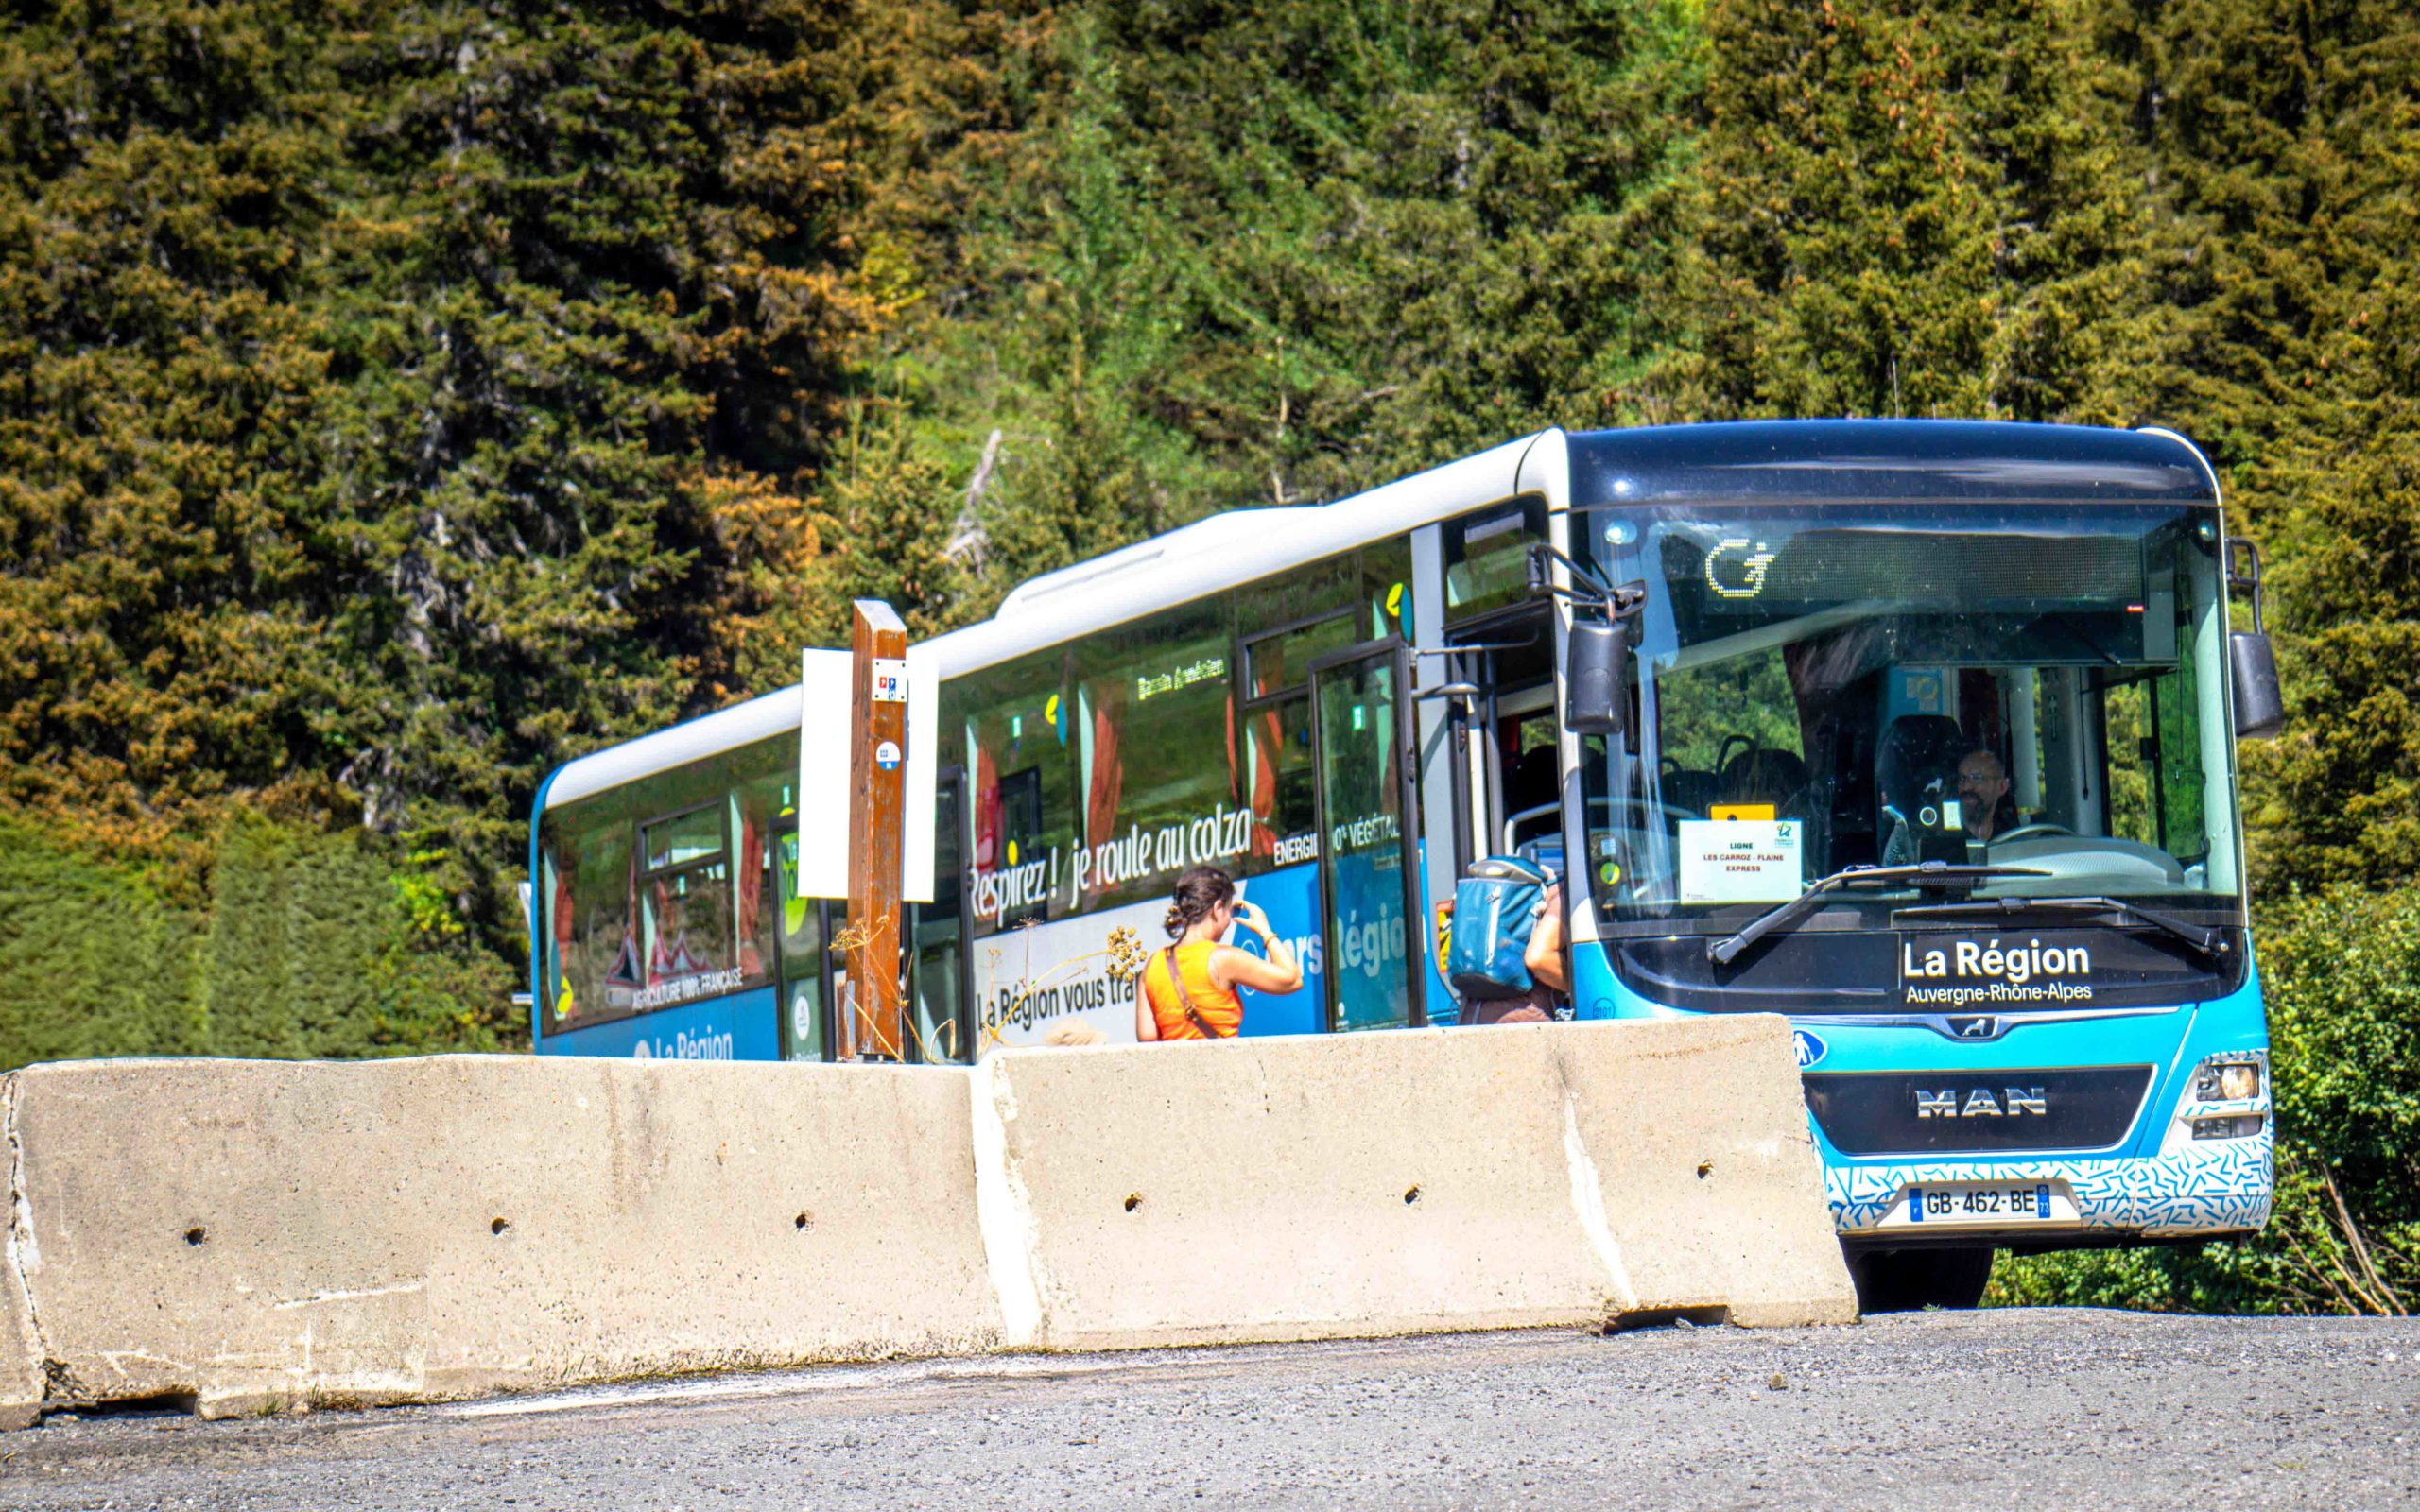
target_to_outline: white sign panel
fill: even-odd
[[[1805,825],[1799,819],[1775,820],[1683,820],[1679,822],[1680,896],[1683,902],[1782,902],[1796,898],[1804,887],[1801,859]]]
[[[911,644],[907,660],[908,703],[903,853],[903,898],[908,902],[929,902],[935,900],[935,831],[941,732],[938,714],[939,672],[930,651]],[[957,887],[955,876],[948,885]]]
[[[871,696],[873,702],[903,702],[907,700],[909,678],[908,662],[899,659],[874,658],[871,664]]]
[[[800,828],[798,895],[803,898],[846,898],[849,873],[850,768],[855,723],[851,713],[853,657],[848,650],[809,650],[802,655],[802,700],[798,810]],[[928,902],[934,899],[935,807],[937,799],[938,679],[922,648],[911,646],[905,662],[876,658],[875,671],[893,667],[891,687],[903,692],[907,704],[903,841],[903,896],[908,902]]]

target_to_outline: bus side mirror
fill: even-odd
[[[1569,627],[1564,727],[1574,734],[1614,736],[1626,733],[1628,708],[1625,665],[1628,650],[1628,627],[1626,622],[1592,623],[1575,621]]]
[[[2247,538],[2231,537],[2225,541],[2228,588],[2249,592],[2254,626],[2250,632],[2229,632],[2229,668],[2233,684],[2235,734],[2238,740],[2273,737],[2285,727],[2285,710],[2273,647],[2264,626],[2262,566],[2257,545]]]
[[[2238,740],[2267,738],[2280,733],[2286,722],[2282,695],[2272,644],[2265,631],[2233,632],[2228,636],[2230,667],[2233,681],[2235,734]]]

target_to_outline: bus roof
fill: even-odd
[[[1231,510],[1028,580],[1009,593],[993,618],[937,638],[916,651],[942,678],[955,677],[1396,534],[1530,489],[1582,508],[1696,498],[1809,502],[1825,498],[2036,502],[2216,502],[2216,481],[2199,452],[2172,433],[1984,421],[1805,421],[1731,422],[1535,435],[1327,505]],[[541,809],[798,728],[801,694],[795,685],[568,763],[541,789]],[[1567,447],[1571,498],[1561,498],[1561,480],[1523,474],[1523,460],[1548,437]]]
[[[943,677],[953,677],[1117,625],[1173,605],[1254,581],[1293,565],[1338,554],[1522,491],[1521,461],[1547,431],[1325,505],[1228,511],[1029,580],[1010,593],[993,618],[929,642]]]
[[[2043,503],[2216,503],[2216,480],[2200,453],[2172,432],[1989,421],[1740,421],[1581,433],[1568,437],[1573,507],[1585,508],[1712,499],[1729,504],[1897,501]]]

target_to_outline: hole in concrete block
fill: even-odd
[[[1422,1194],[1421,1188],[1415,1183],[1403,1194],[1403,1200],[1406,1205],[1411,1205],[1418,1201]]]
[[[502,1216],[492,1219],[490,1229],[492,1234],[500,1236],[508,1231],[511,1227],[510,1221]]]
[[[185,1230],[183,1237],[185,1243],[190,1246],[199,1246],[205,1244],[209,1237],[206,1228],[198,1225]]]
[[[1696,1168],[1696,1174],[1699,1179],[1704,1179],[1709,1177],[1713,1169],[1713,1164],[1710,1160],[1700,1162]]]
[[[814,1226],[815,1219],[811,1211],[800,1211],[794,1219],[794,1228],[799,1231],[806,1231]]]
[[[1143,1200],[1141,1194],[1135,1193],[1129,1194],[1124,1200],[1123,1207],[1126,1211],[1131,1213],[1138,1209]]]

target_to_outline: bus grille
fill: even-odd
[[[1806,1100],[1816,1121],[1835,1147],[1849,1156],[2102,1149],[2123,1141],[2144,1101],[2153,1067],[2121,1067],[1899,1073],[1809,1074],[1803,1077]]]

